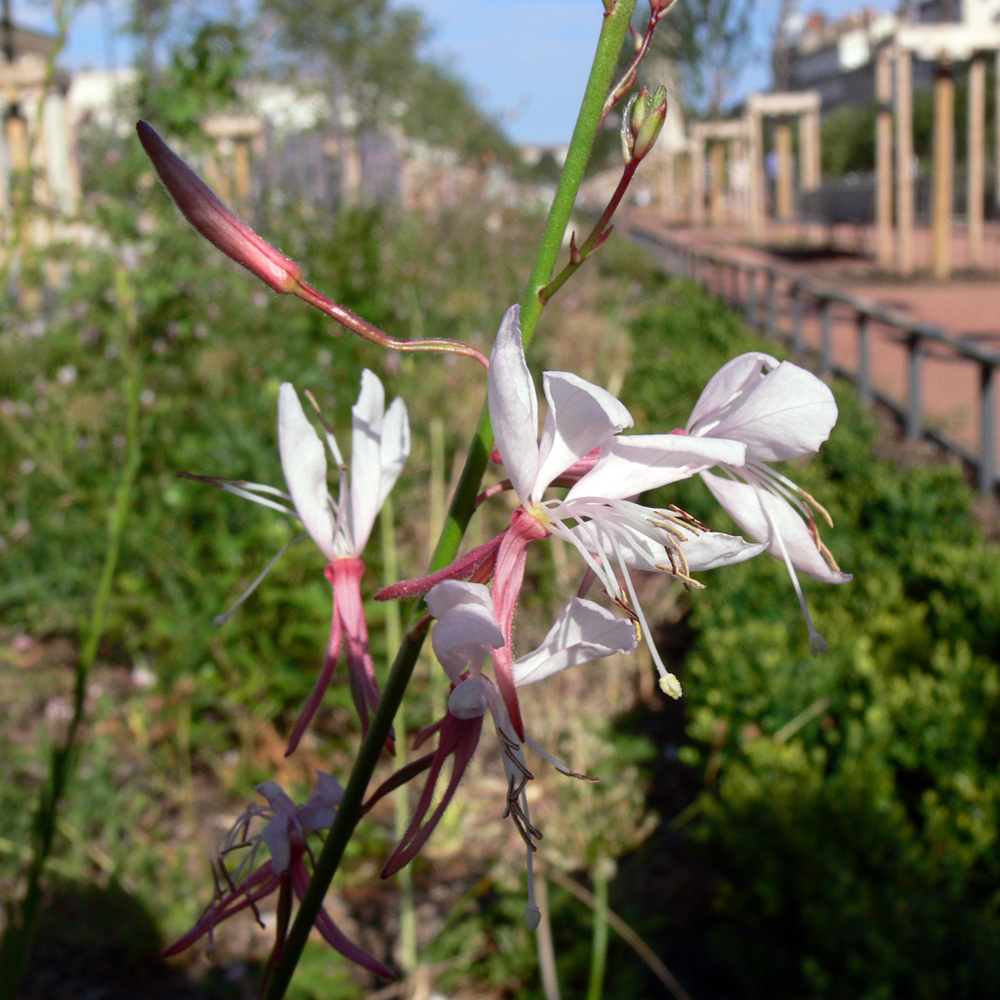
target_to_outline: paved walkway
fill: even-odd
[[[1000,272],[978,276],[961,275],[944,283],[923,276],[899,281],[879,272],[868,252],[874,245],[874,233],[845,228],[834,233],[834,252],[781,252],[747,245],[743,231],[711,228],[694,229],[670,228],[634,216],[626,221],[681,244],[744,263],[772,265],[791,278],[807,278],[908,318],[940,327],[950,338],[974,343],[979,349],[1000,355]],[[981,367],[943,345],[926,347],[922,362],[922,408],[926,425],[949,436],[972,457],[981,454],[980,413]],[[909,371],[906,338],[899,329],[873,322],[869,329],[872,388],[905,406]],[[831,329],[832,357],[836,365],[856,372],[858,363],[857,313],[845,304],[833,308]],[[818,302],[807,295],[803,308],[802,341],[817,350],[822,340]],[[777,307],[779,326],[787,332],[791,329],[792,305],[787,284],[778,286]],[[997,262],[1000,231],[994,226],[987,232],[987,263]],[[717,291],[745,302],[746,281],[734,290],[731,281]],[[965,261],[964,233],[956,234],[952,258],[961,264]],[[917,261],[923,260],[927,235],[918,231]],[[994,427],[1000,427],[1000,399],[994,412]],[[1000,463],[1000,441],[996,459]]]

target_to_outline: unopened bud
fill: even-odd
[[[622,115],[620,132],[621,138],[623,159],[626,165],[632,163],[635,140],[635,136],[631,126],[633,106],[635,105],[637,97],[634,94],[629,100]]]
[[[525,918],[528,928],[533,931],[538,929],[541,919],[541,914],[540,909],[536,906],[527,906],[525,913]]]
[[[147,122],[139,121],[136,127],[140,141],[168,192],[186,218],[197,231],[225,254],[250,271],[278,293],[293,292],[299,286],[302,275],[300,267],[271,246],[235,215],[182,159],[176,155]]]
[[[643,102],[640,94],[640,100],[645,106],[645,111],[642,117],[641,124],[637,127],[634,141],[633,154],[636,159],[642,159],[650,150],[654,144],[662,128],[668,108],[668,98],[666,88],[660,85],[651,97],[647,96]]]
[[[649,112],[649,92],[647,87],[643,86],[630,102],[628,106],[630,114],[630,125],[633,135],[637,134],[641,127]]]

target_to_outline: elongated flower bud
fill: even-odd
[[[146,121],[138,121],[136,128],[139,139],[164,185],[180,210],[196,230],[225,254],[250,271],[278,293],[289,293],[298,288],[302,275],[300,267],[271,246],[235,215],[182,159],[178,157]]]

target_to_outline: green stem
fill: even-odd
[[[603,857],[598,859],[592,870],[594,886],[594,897],[591,964],[587,994],[587,1000],[601,1000],[604,984],[608,943],[608,920],[607,911],[609,880],[609,861]]]
[[[399,930],[401,963],[406,972],[412,972],[417,963],[416,919],[412,867],[406,866],[399,873]],[[386,498],[380,513],[380,529],[383,564],[384,579],[397,579],[399,574],[392,496]],[[399,605],[392,600],[384,603],[385,617],[385,636],[387,648],[397,648],[402,640],[402,625]],[[395,719],[396,747],[396,765],[403,768],[407,762],[407,745],[406,706],[404,702],[400,707]],[[396,839],[401,838],[407,827],[409,818],[409,797],[404,793],[394,797]]]
[[[119,268],[116,275],[117,298],[123,315],[126,419],[126,461],[115,492],[108,524],[108,534],[103,565],[76,669],[73,694],[73,713],[63,742],[52,750],[48,781],[40,794],[32,828],[34,846],[26,877],[26,888],[22,902],[15,910],[4,934],[0,951],[0,1000],[11,1000],[16,996],[25,972],[36,929],[41,893],[41,877],[50,855],[57,827],[58,809],[72,773],[76,758],[77,738],[82,725],[88,674],[94,663],[105,628],[113,581],[121,543],[131,506],[132,489],[141,461],[138,424],[139,412],[140,371],[133,341],[137,323],[134,294],[125,269]]]
[[[382,698],[348,780],[335,818],[318,859],[308,890],[300,906],[277,967],[265,993],[265,1000],[283,1000],[307,939],[352,834],[361,817],[365,795],[423,644],[424,632],[415,630],[416,602],[407,602],[406,613],[411,620],[387,678]],[[602,110],[636,0],[618,0],[605,15],[590,76],[562,174],[521,307],[522,339],[527,346],[544,305],[537,296],[551,278],[602,114]],[[431,572],[454,560],[473,512],[494,440],[488,412],[485,405],[431,563]]]
[[[596,53],[562,173],[550,211],[534,268],[530,276],[522,305],[520,320],[524,345],[528,345],[544,306],[538,295],[551,279],[563,240],[603,114],[603,107],[611,85],[620,52],[637,0],[618,0],[607,4]]]
[[[603,213],[586,240],[579,248],[575,257],[570,260],[553,280],[537,294],[541,302],[545,305],[562,286],[603,242],[610,233],[610,221],[618,207],[632,179],[640,161],[634,158],[626,167],[613,195]]]

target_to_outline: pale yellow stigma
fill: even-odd
[[[539,502],[534,502],[529,506],[525,505],[525,509],[549,532],[556,522]]]

